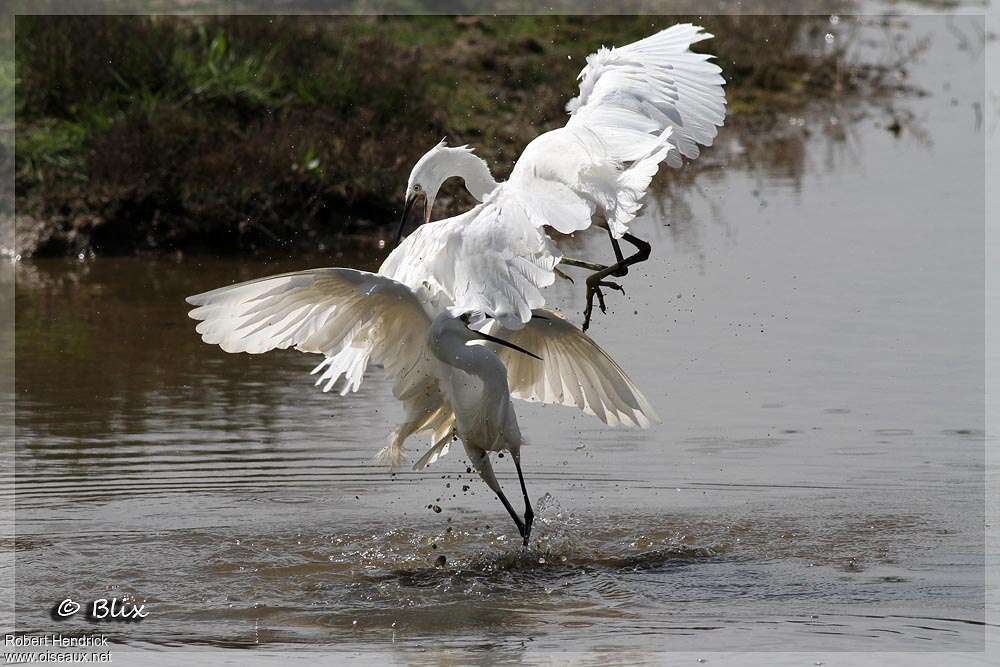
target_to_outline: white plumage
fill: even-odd
[[[496,354],[506,367],[512,396],[527,401],[576,407],[613,427],[617,426],[645,428],[660,419],[644,395],[615,361],[591,339],[555,311],[537,309],[528,324],[517,330],[506,330],[495,320],[488,323],[484,331],[537,353],[545,362],[538,363],[501,348]]]
[[[405,420],[393,432],[388,446],[376,455],[379,462],[401,463],[404,440],[415,432],[432,429],[439,439],[454,418],[446,408],[437,380],[434,361],[424,345],[407,345],[413,332],[428,328],[431,319],[414,290],[383,276],[350,269],[324,268],[272,276],[214,290],[187,298],[195,308],[188,315],[200,321],[196,328],[205,343],[217,344],[225,351],[255,354],[292,347],[304,352],[324,354],[326,358],[317,370],[333,362],[336,354],[347,345],[362,351],[365,365],[369,359],[384,366],[387,375],[394,381],[393,396],[404,404]]]
[[[444,292],[460,308],[485,310],[509,329],[519,328],[545,301],[541,290],[555,281],[554,268],[564,257],[547,229],[569,234],[589,228],[596,216],[616,240],[626,234],[661,163],[681,166],[681,156],[697,158],[700,145],[711,145],[726,114],[721,70],[706,55],[690,52],[690,45],[711,37],[699,27],[681,23],[623,48],[603,48],[589,56],[580,76],[580,94],[566,105],[571,117],[565,126],[540,135],[525,148],[505,183],[495,183],[485,162],[475,157],[467,147],[450,148],[440,143],[418,161],[408,179],[405,210],[422,197],[426,222],[440,186],[448,177],[460,177],[480,205],[459,216],[423,225],[394,250],[381,271],[411,285],[423,281]]]
[[[204,341],[230,352],[260,353],[293,347],[304,352],[324,354],[324,359],[314,370],[327,391],[343,378],[344,392],[356,390],[369,361],[382,365],[393,382],[393,395],[404,404],[406,416],[377,458],[384,463],[402,463],[404,441],[415,432],[432,431],[432,442],[438,442],[451,424],[452,414],[445,410],[435,366],[423,346],[409,344],[415,334],[428,326],[433,317],[450,311],[423,285],[413,288],[382,275],[342,268],[323,268],[279,275],[217,289],[186,299],[197,307],[190,312]],[[527,365],[506,350],[501,351],[501,362],[513,369],[513,397],[575,407],[612,425],[645,427],[659,417],[625,372],[587,336],[552,311],[539,311],[543,319],[532,319],[520,332],[510,332],[488,323],[488,334],[500,333],[522,347],[537,346],[549,353]]]
[[[612,426],[646,426],[659,419],[651,405],[622,369],[591,339],[545,304],[543,289],[554,281],[556,264],[566,261],[548,229],[568,234],[589,228],[595,219],[615,238],[624,238],[661,163],[680,166],[682,156],[696,158],[699,145],[710,145],[726,112],[719,69],[688,46],[709,37],[700,27],[677,25],[626,47],[598,50],[580,74],[580,94],[566,105],[571,114],[568,125],[537,137],[525,149],[505,183],[497,184],[486,164],[466,147],[436,146],[416,164],[407,185],[406,210],[422,197],[426,223],[441,182],[458,175],[479,204],[462,215],[422,226],[393,251],[376,274],[341,268],[310,269],[228,286],[188,298],[202,338],[228,352],[258,353],[288,347],[325,356],[314,372],[327,392],[339,383],[342,393],[358,390],[368,363],[381,364],[393,382],[393,395],[404,404],[405,417],[376,458],[393,465],[402,462],[407,437],[429,430],[432,445],[415,464],[419,469],[446,453],[454,436],[460,437],[474,466],[510,512],[527,543],[532,514],[520,469],[521,437],[510,398],[576,407]],[[510,450],[527,504],[523,523],[507,502],[492,471],[488,452]],[[469,325],[469,312],[486,314],[479,331]],[[492,340],[496,351],[470,341]]]
[[[630,160],[636,142],[641,142],[643,134],[660,132],[665,127],[673,128],[671,142],[680,152],[666,157],[670,166],[681,167],[680,155],[692,159],[699,156],[699,145],[710,146],[725,118],[724,80],[719,67],[709,61],[712,56],[690,52],[690,45],[711,38],[710,34],[691,24],[678,24],[656,34],[621,48],[603,48],[587,57],[587,64],[580,73],[580,95],[569,102],[566,108],[572,115],[567,125],[598,128],[620,160]]]
[[[424,288],[413,289],[386,276],[342,268],[323,268],[279,275],[217,289],[186,299],[196,307],[190,312],[204,341],[230,352],[260,353],[289,347],[326,356],[316,371],[324,370],[330,384],[355,364],[380,363],[393,381],[393,396],[403,403],[405,416],[375,460],[396,465],[403,461],[405,439],[418,432],[431,431],[433,446],[414,465],[418,470],[446,453],[453,435],[460,438],[474,467],[511,513],[527,543],[532,518],[529,506],[523,523],[511,509],[494,474],[488,452],[509,451],[520,473],[521,435],[511,403],[512,395],[523,399],[575,406],[612,424],[647,426],[656,416],[645,397],[617,365],[584,334],[551,311],[542,311],[526,326],[514,332],[500,331],[494,322],[485,324],[492,332],[471,329],[468,317],[434,303]],[[499,353],[480,345],[468,345],[473,340],[487,340],[499,345]],[[529,345],[545,350],[546,357],[533,358]],[[494,333],[510,334],[517,341],[498,337]]]

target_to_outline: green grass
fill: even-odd
[[[389,223],[396,214],[400,190],[412,163],[443,136],[455,143],[471,142],[503,178],[524,145],[541,131],[565,122],[564,107],[587,54],[601,45],[623,45],[685,18],[607,16],[601,17],[266,17],[18,16],[16,26],[17,208],[56,230],[39,252],[129,252],[139,249],[201,248],[227,250],[309,246],[324,238]],[[716,54],[726,76],[731,123],[799,107],[832,91],[830,75],[844,54],[787,47],[809,37],[822,18],[706,16],[701,23],[717,37],[696,47]],[[12,71],[0,64],[0,88]]]

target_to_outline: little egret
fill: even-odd
[[[580,93],[566,105],[571,117],[565,126],[539,135],[525,148],[505,183],[496,183],[487,164],[467,147],[447,147],[443,141],[418,160],[408,179],[403,213],[387,275],[404,274],[411,280],[429,280],[451,294],[458,307],[487,312],[511,330],[528,321],[533,310],[545,304],[540,289],[554,282],[557,263],[588,269],[584,332],[589,327],[595,296],[602,311],[606,312],[602,287],[625,291],[607,278],[627,275],[628,267],[649,258],[651,246],[628,230],[662,161],[675,168],[699,155],[699,145],[710,146],[725,118],[724,79],[709,55],[694,53],[688,47],[712,36],[696,25],[678,24],[627,46],[601,49],[589,56],[580,76]],[[589,228],[595,215],[611,239],[616,261],[611,266],[565,257],[546,228],[568,235]],[[434,200],[444,180],[457,176],[480,205],[459,216],[429,224]],[[398,246],[409,213],[419,202],[424,224]],[[618,241],[623,238],[636,248],[635,254],[624,258]]]
[[[426,285],[409,286],[386,276],[344,268],[320,268],[274,276],[216,289],[186,299],[196,307],[190,312],[205,343],[217,344],[227,352],[261,353],[290,347],[326,356],[316,371],[326,368],[323,378],[331,384],[345,371],[337,366],[345,349],[350,363],[363,367],[371,360],[382,365],[393,383],[393,395],[404,404],[405,420],[392,432],[389,443],[375,458],[395,465],[403,461],[403,443],[412,433],[431,431],[433,445],[413,466],[419,470],[446,453],[454,436],[461,439],[473,466],[510,513],[527,545],[533,516],[520,465],[521,437],[510,400],[512,396],[526,400],[574,405],[612,425],[646,426],[658,418],[649,403],[620,367],[589,338],[553,311],[538,310],[525,326],[506,332],[497,321],[484,321],[483,332],[471,328],[469,312],[441,306]],[[516,467],[526,505],[523,522],[508,502],[495,476],[488,452],[509,451]],[[480,339],[500,346],[497,352],[473,342]],[[510,341],[493,334],[511,335]],[[526,348],[535,346],[541,356]]]

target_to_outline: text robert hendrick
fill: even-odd
[[[59,648],[82,647],[109,647],[107,636],[102,635],[66,636],[61,634],[31,635],[21,635],[5,634],[5,646],[24,647],[55,647]]]

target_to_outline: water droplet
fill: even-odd
[[[837,15],[831,15],[829,19],[829,22],[833,25],[838,25],[840,21],[840,17]]]
[[[835,41],[835,36],[831,33],[827,33],[825,36],[825,40],[827,44],[831,44]]]

